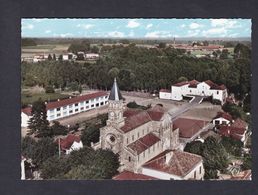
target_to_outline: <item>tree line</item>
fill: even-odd
[[[171,84],[177,82],[179,78],[183,76],[189,80],[195,79],[201,81],[209,79],[219,84],[225,84],[231,92],[242,98],[245,94],[250,92],[250,59],[251,49],[242,44],[237,44],[234,51],[234,59],[229,59],[225,58],[220,59],[204,58],[195,58],[186,54],[185,51],[176,49],[169,47],[147,49],[149,48],[138,47],[133,44],[126,46],[121,45],[105,46],[101,47],[100,52],[101,58],[95,63],[84,63],[56,61],[48,61],[36,63],[32,63],[22,62],[21,68],[22,70],[22,84],[27,86],[40,85],[44,86],[51,85],[64,88],[72,82],[76,82],[79,84],[85,84],[91,88],[102,89],[111,89],[113,78],[117,77],[121,90],[144,90],[150,92],[164,88],[170,88]],[[78,49],[72,48],[74,51]]]

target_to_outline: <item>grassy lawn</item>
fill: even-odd
[[[53,49],[57,46],[53,45],[39,45],[35,46],[23,46],[22,49]]]
[[[40,98],[44,101],[54,101],[58,99],[62,99],[70,97],[68,96],[70,95],[66,95],[58,93],[48,93],[50,94],[42,93],[33,94],[26,92],[22,92],[21,97],[21,101],[22,105],[26,105],[31,104],[36,101]]]

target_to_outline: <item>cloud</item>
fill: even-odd
[[[125,36],[123,32],[115,31],[111,32],[110,33],[109,31],[108,36],[113,37],[124,37]]]
[[[214,27],[219,27],[230,28],[234,28],[241,27],[241,25],[238,25],[237,22],[238,21],[226,19],[210,19],[211,23],[211,26]]]
[[[68,37],[70,37],[74,35],[71,33],[65,33],[63,34],[58,35],[63,38]]]
[[[134,37],[134,32],[132,31],[127,35],[130,37]]]
[[[29,24],[23,23],[22,25],[22,29],[26,29],[31,30],[35,27],[34,26],[33,24]]]
[[[145,34],[145,37],[148,38],[162,38],[173,37],[173,36],[170,32],[166,31],[152,31],[154,32],[149,32]]]
[[[79,24],[76,26],[87,30],[94,27],[94,25],[92,24]]]
[[[46,32],[47,34],[53,32],[50,30],[45,30],[45,34]]]
[[[195,29],[193,30],[188,30],[188,36],[192,37],[197,36],[201,35],[200,34],[200,30],[199,29]]]
[[[179,26],[182,28],[185,28],[186,26],[187,25],[183,24]]]
[[[218,36],[226,36],[228,32],[228,30],[224,27],[220,27],[222,28],[213,28],[206,30],[202,31],[202,35],[205,36],[213,36],[211,35],[215,36],[213,35]]]
[[[135,19],[131,20],[130,20],[127,25],[126,27],[131,28],[135,28],[139,26],[140,26],[140,22],[139,24]]]
[[[146,27],[146,29],[152,28],[151,27],[154,25],[150,23],[150,25],[149,23]]]
[[[191,23],[189,26],[190,29],[194,29],[201,28],[203,26],[197,23]]]

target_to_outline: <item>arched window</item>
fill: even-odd
[[[131,157],[129,155],[128,160],[130,163],[131,161]]]

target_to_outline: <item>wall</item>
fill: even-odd
[[[58,110],[58,108],[51,109],[52,110],[47,110],[47,119],[50,121],[65,117],[69,116],[86,111],[92,109],[103,106],[107,104],[108,96],[103,96],[88,100],[86,100],[81,102],[68,105],[59,108],[61,110]],[[102,104],[104,105],[101,105]]]
[[[172,96],[171,92],[159,92],[159,98],[162,99],[171,99],[172,97],[170,96]]]
[[[31,117],[31,116],[26,115],[25,113],[21,112],[21,127],[28,127],[28,122]]]

